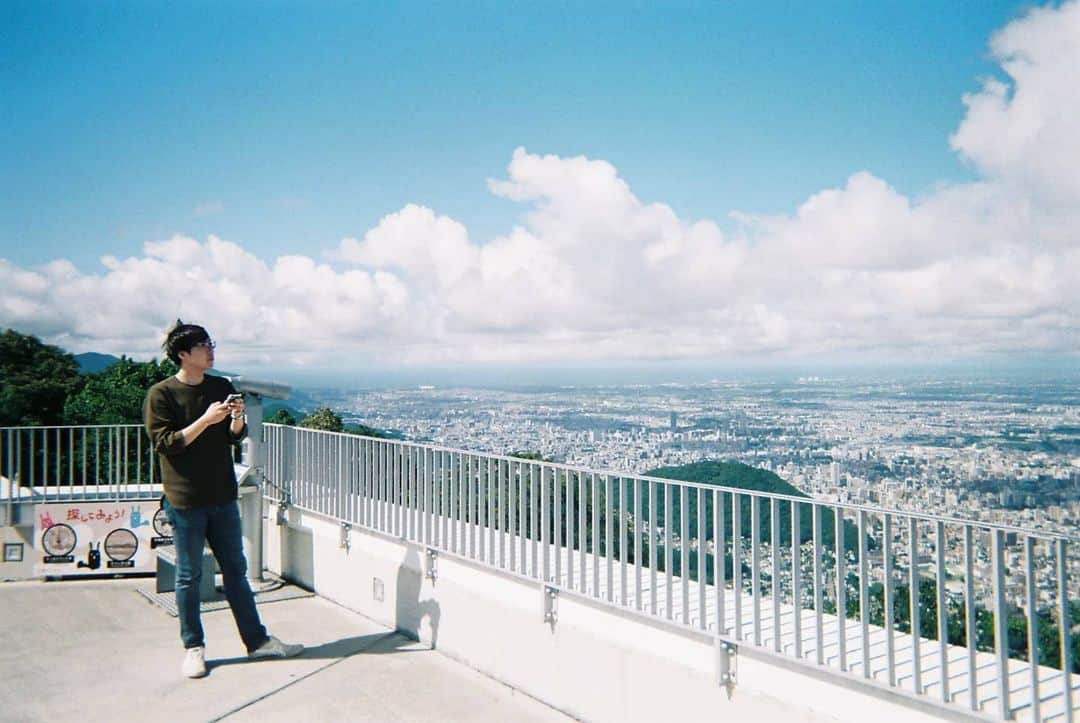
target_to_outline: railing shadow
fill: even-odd
[[[410,545],[407,550],[405,557],[398,569],[396,587],[395,625],[398,630],[420,640],[420,627],[424,617],[428,619],[431,632],[430,647],[436,650],[441,609],[437,601],[433,599],[420,600],[423,572],[418,551]]]

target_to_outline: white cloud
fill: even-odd
[[[362,241],[352,238],[343,239],[331,257],[357,265],[401,269],[417,282],[440,289],[448,288],[460,280],[475,264],[478,251],[470,242],[467,231],[463,225],[445,216],[437,217],[430,209],[410,203],[399,211],[383,218],[378,226],[368,232]]]
[[[951,139],[952,147],[969,159],[990,178],[1016,187],[1019,191],[1039,195],[1045,202],[1064,205],[1080,202],[1080,128],[1076,121],[1080,114],[1080,2],[1069,2],[1057,7],[1034,8],[1023,18],[1009,24],[991,38],[991,51],[1008,78],[1008,83],[992,78],[984,81],[980,91],[963,96],[969,112]]]
[[[983,173],[978,182],[941,187],[911,199],[869,172],[854,172],[843,186],[816,192],[788,216],[758,217],[736,213],[740,231],[727,236],[714,221],[681,219],[667,204],[642,202],[610,163],[581,156],[566,158],[514,150],[505,179],[489,180],[491,193],[524,206],[523,223],[482,244],[471,238],[464,224],[418,204],[405,205],[358,238],[346,238],[318,259],[295,254],[265,261],[234,243],[212,236],[203,242],[181,236],[146,243],[141,257],[102,259],[103,271],[85,275],[63,260],[29,270],[0,260],[0,324],[39,334],[71,348],[146,353],[155,351],[162,330],[177,316],[207,324],[236,360],[273,358],[279,363],[394,363],[457,364],[478,361],[553,361],[658,358],[731,358],[742,353],[943,355],[986,352],[1056,351],[1076,355],[1080,341],[1080,124],[1080,2],[1035,11],[997,32],[990,45],[1009,82],[990,80],[964,99],[969,110],[950,142]]]

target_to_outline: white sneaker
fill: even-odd
[[[288,644],[284,643],[274,636],[269,636],[266,642],[255,650],[248,653],[248,657],[252,659],[273,658],[290,658],[298,655],[304,651],[304,646],[301,644]]]
[[[207,675],[207,671],[204,658],[205,652],[204,646],[197,647],[186,649],[185,656],[182,666],[182,673],[185,677],[192,678],[200,678]]]

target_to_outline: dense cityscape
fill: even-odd
[[[417,387],[356,392],[327,389],[301,391],[297,402],[332,406],[349,420],[396,432],[408,439],[449,447],[500,454],[530,452],[549,460],[600,470],[635,473],[708,459],[732,460],[769,470],[816,500],[877,506],[900,511],[927,512],[985,523],[1021,527],[1075,539],[1080,522],[1080,394],[1070,382],[950,381],[919,379],[875,380],[809,378],[780,381],[715,381],[699,384],[545,387],[506,389]],[[1050,545],[1039,545],[1035,552],[1047,564],[1039,582],[1040,596],[1048,602],[1055,597]],[[976,568],[980,573],[980,597],[989,596],[989,540],[981,540]],[[963,568],[962,534],[951,530],[946,545],[950,572]],[[932,534],[920,541],[919,563],[930,568],[935,550]],[[1021,569],[1022,546],[1011,545],[1007,552],[1010,569]],[[1010,579],[1010,598],[1021,603],[1023,579]],[[899,545],[898,563],[905,565],[905,545]]]
[[[649,386],[539,388],[510,390],[421,388],[356,392],[313,391],[312,398],[343,411],[348,419],[399,432],[408,439],[483,452],[531,451],[551,460],[597,469],[641,473],[656,467],[682,464],[708,458],[734,460],[769,469],[816,499],[878,505],[904,510],[934,509],[960,517],[1075,534],[1080,517],[1080,393],[1066,384],[1023,385],[1004,382],[848,382],[806,378],[791,382],[680,384]]]

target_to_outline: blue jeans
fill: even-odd
[[[185,648],[204,646],[204,636],[200,612],[200,586],[202,574],[202,554],[205,542],[209,544],[221,570],[227,599],[240,635],[249,652],[263,644],[268,636],[258,614],[251,589],[246,577],[247,566],[243,551],[238,503],[234,501],[218,506],[187,509],[175,508],[165,499],[164,508],[173,527],[173,537],[177,561],[175,581],[175,594],[183,644]]]

